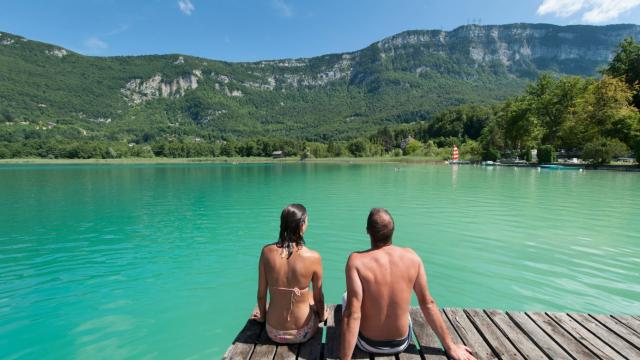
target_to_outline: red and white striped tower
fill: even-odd
[[[452,159],[454,161],[458,161],[459,159],[459,154],[458,149],[456,145],[453,146]]]

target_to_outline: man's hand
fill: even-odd
[[[466,346],[465,346],[461,344],[453,344],[452,348],[448,350],[447,349],[447,353],[451,359],[456,360],[476,360],[474,356],[472,354],[472,350]]]

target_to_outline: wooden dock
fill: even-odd
[[[489,310],[447,308],[442,310],[443,318],[454,341],[463,343],[473,349],[476,359],[640,359],[640,316],[616,316],[564,313],[520,312]],[[298,345],[278,345],[268,338],[263,324],[249,320],[222,359],[260,360],[339,359],[339,337],[341,318],[341,305],[331,305],[328,321],[321,325],[314,337],[306,343]],[[374,356],[357,348],[353,354],[356,359],[412,360],[446,360],[447,356],[440,345],[436,335],[426,323],[422,314],[418,308],[412,308],[410,313],[414,327],[413,342],[405,352],[394,356]]]

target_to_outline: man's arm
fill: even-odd
[[[346,271],[347,299],[343,315],[341,333],[340,359],[344,360],[350,360],[352,356],[355,347],[360,326],[361,313],[362,289],[362,285],[351,255],[346,266]]]
[[[317,263],[316,268],[312,277],[313,294],[314,302],[319,321],[325,321],[325,313],[324,296],[322,288],[323,271],[322,266],[322,261],[320,256],[318,254],[318,259]]]
[[[471,354],[472,350],[461,344],[455,344],[452,340],[443,320],[437,305],[435,301],[429,292],[427,282],[426,273],[422,262],[419,258],[419,271],[414,285],[414,289],[422,312],[428,324],[435,332],[448,355],[455,360],[460,360],[475,359]]]
[[[267,304],[267,289],[268,285],[266,277],[264,262],[264,250],[263,250],[260,257],[259,264],[259,272],[258,287],[257,296],[258,310],[258,314],[254,314],[253,318],[257,320],[262,322],[266,320]]]

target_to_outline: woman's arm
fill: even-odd
[[[315,306],[318,318],[321,322],[325,320],[325,315],[324,296],[322,288],[322,280],[323,276],[322,261],[321,257],[318,254],[318,259],[312,279],[313,295]]]
[[[265,269],[264,260],[264,248],[260,255],[259,266],[259,275],[258,284],[257,299],[259,315],[258,313],[255,319],[262,322],[266,321],[267,303],[267,290],[268,286]]]

